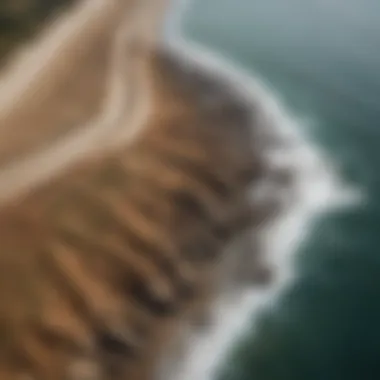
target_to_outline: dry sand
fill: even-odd
[[[138,57],[134,56],[133,43],[134,33],[145,20],[142,7],[131,6],[129,1],[109,0],[89,0],[82,2],[47,26],[35,42],[16,55],[0,76],[0,199],[5,200],[58,172],[71,163],[97,149],[102,149],[123,137],[127,139],[143,122],[148,105],[149,95]],[[119,134],[124,125],[128,125],[128,133]],[[136,96],[136,86],[140,90]],[[137,103],[139,107],[131,107]]]

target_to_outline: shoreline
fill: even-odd
[[[270,171],[288,171],[293,181],[289,190],[286,175],[278,178],[279,182],[265,183],[263,193],[280,191],[278,196],[283,197],[284,208],[267,227],[253,231],[252,238],[257,240],[262,250],[260,257],[268,258],[271,266],[275,268],[275,281],[267,288],[258,288],[254,285],[239,289],[239,293],[222,292],[213,309],[214,323],[201,331],[191,334],[188,341],[188,347],[180,366],[175,366],[166,378],[180,380],[191,380],[195,378],[202,380],[212,380],[223,359],[243,335],[246,328],[254,328],[255,317],[265,308],[275,304],[284,289],[291,283],[294,276],[292,265],[293,255],[311,232],[313,221],[318,217],[337,208],[354,206],[361,196],[345,186],[333,170],[333,166],[318,148],[302,134],[296,120],[283,109],[280,99],[257,78],[208,49],[177,35],[171,37],[167,43],[169,47],[214,77],[219,77],[230,84],[231,88],[238,89],[239,95],[243,95],[252,106],[252,118],[259,121],[262,141],[265,148],[262,153]],[[259,195],[257,190],[253,189],[253,196]],[[254,115],[255,111],[259,111],[259,115]]]
[[[178,50],[183,58],[203,68],[215,77],[220,76],[252,106],[252,124],[258,123],[261,135],[260,146],[264,147],[262,153],[268,166],[269,182],[263,184],[259,190],[255,188],[252,192],[252,200],[261,202],[268,195],[283,198],[284,209],[267,228],[256,228],[251,237],[261,249],[260,257],[267,258],[277,274],[276,280],[271,287],[259,289],[256,285],[248,286],[227,284],[227,289],[223,288],[214,308],[215,323],[197,333],[192,333],[187,343],[189,347],[184,362],[173,370],[170,376],[165,376],[165,380],[211,380],[213,375],[220,365],[222,359],[248,327],[253,326],[251,321],[264,308],[273,305],[294,276],[291,259],[299,246],[312,230],[313,219],[337,206],[351,205],[355,200],[331,170],[331,165],[315,147],[298,131],[297,122],[291,119],[283,109],[275,94],[265,88],[259,79],[245,73],[210,51],[177,37],[168,41],[168,46]],[[123,100],[128,95],[123,86],[118,86],[118,80],[122,74],[121,70],[113,70],[112,75],[107,76],[108,91],[113,97],[107,99],[97,119],[81,124],[82,135],[78,137],[73,135],[68,136],[50,149],[34,156],[31,164],[21,161],[3,171],[2,178],[5,183],[10,183],[10,187],[2,187],[4,199],[13,193],[11,187],[18,185],[19,171],[34,172],[34,180],[41,180],[58,169],[62,170],[74,160],[93,150],[89,148],[112,131],[116,134],[106,139],[111,145],[116,139],[115,135],[120,136],[127,140],[129,136],[124,136],[117,127],[118,123],[127,113],[123,109]],[[147,103],[131,120],[136,129],[143,121]],[[68,148],[73,154],[58,167],[53,157],[67,156]],[[116,47],[124,41],[121,34]],[[47,155],[51,161],[43,167]],[[120,58],[116,55],[115,64],[120,63]]]

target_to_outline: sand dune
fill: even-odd
[[[121,126],[128,125],[128,132],[135,130],[134,126],[139,126],[146,111],[145,102],[149,97],[144,92],[144,76],[139,74],[144,70],[133,46],[136,31],[145,19],[144,9],[130,1],[91,0],[81,2],[47,26],[43,32],[33,44],[18,52],[8,66],[3,69],[0,81],[0,199],[6,199],[10,195],[15,195],[15,190],[22,191],[58,171],[90,150],[103,148],[114,139],[121,139],[117,132]],[[139,96],[139,107],[130,107]]]

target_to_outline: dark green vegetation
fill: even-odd
[[[75,2],[75,0],[0,0],[0,63],[3,63],[12,51],[22,44],[27,42],[37,34],[41,30],[48,20],[52,18],[61,10]]]

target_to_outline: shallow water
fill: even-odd
[[[303,0],[194,0],[187,12],[184,26],[187,35],[235,61],[270,87],[270,94],[285,104],[286,114],[292,114],[295,129],[307,136],[327,155],[330,164],[327,169],[356,188],[365,196],[365,203],[355,207],[332,210],[326,215],[314,219],[301,245],[292,249],[294,260],[283,254],[276,257],[287,258],[280,264],[281,270],[290,265],[289,269],[295,276],[274,301],[252,309],[251,334],[243,339],[220,375],[222,380],[267,379],[380,379],[380,364],[377,357],[380,347],[380,302],[378,297],[380,286],[380,204],[378,196],[380,189],[380,178],[377,168],[380,159],[378,119],[380,115],[380,78],[378,71],[380,60],[380,3],[375,0],[350,1]],[[308,201],[315,205],[322,201],[330,180],[319,171],[319,177],[304,156],[298,156],[305,169],[302,194],[309,194]],[[211,355],[202,360],[205,369],[219,345],[221,335],[216,334],[214,346],[208,341]],[[237,316],[247,314],[243,300],[241,306],[233,306]],[[276,237],[278,253],[283,247],[280,238]],[[306,225],[293,227],[305,231]],[[263,300],[270,301],[269,295],[263,295]],[[300,205],[301,199],[297,198],[295,206]],[[190,364],[193,368],[202,361]]]

